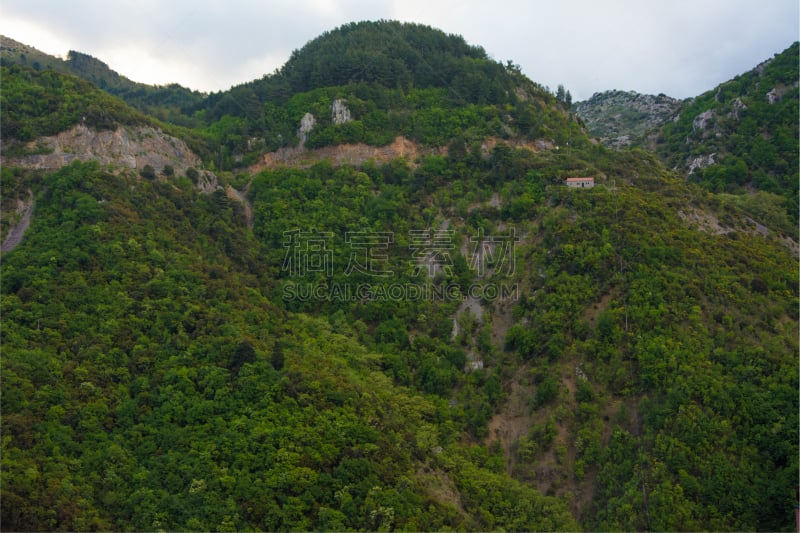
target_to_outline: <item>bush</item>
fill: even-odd
[[[550,376],[539,383],[536,390],[535,403],[536,407],[541,407],[553,401],[558,395],[559,389],[559,385],[556,379]]]
[[[149,165],[145,165],[140,171],[140,173],[141,177],[152,180],[154,180],[156,177],[155,171],[153,167]]]

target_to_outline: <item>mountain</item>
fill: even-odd
[[[617,148],[646,145],[650,135],[658,132],[665,123],[676,118],[681,106],[681,101],[662,94],[656,96],[615,90],[594,94],[590,99],[573,104],[573,111],[585,122],[588,132],[597,137],[606,145]]]
[[[800,118],[798,114],[798,42],[749,71],[694,98],[678,101],[662,95],[655,96],[617,91],[596,94],[587,101],[576,103],[573,108],[586,124],[589,131],[610,146],[639,146],[656,152],[668,166],[678,169],[692,180],[712,191],[740,195],[730,198],[758,216],[764,216],[764,211],[784,210],[789,218],[778,222],[779,229],[796,235],[798,215],[798,157],[796,148]],[[756,196],[741,193],[760,191]]]
[[[29,67],[35,70],[50,70],[77,76],[112,95],[117,96],[133,107],[162,120],[186,126],[195,125],[190,116],[185,115],[185,110],[202,102],[205,97],[202,93],[185,88],[177,84],[162,86],[153,86],[132,81],[108,67],[105,63],[87,54],[75,51],[69,51],[66,59],[60,59],[4,36],[0,36],[0,62],[5,66],[17,65]]]
[[[488,136],[507,138],[521,136],[532,139],[547,138],[563,144],[567,139],[556,138],[571,119],[543,87],[526,79],[514,64],[502,65],[489,59],[482,48],[469,45],[463,39],[423,25],[388,21],[349,23],[322,35],[295,52],[281,69],[263,78],[208,97],[194,112],[207,120],[209,132],[224,149],[215,164],[224,169],[253,165],[262,153],[299,145],[318,147],[347,143],[364,143],[371,146],[386,146],[400,135],[428,145],[444,146],[456,137],[468,142],[479,141]],[[331,109],[335,101],[346,108],[348,120],[335,119]],[[298,130],[305,113],[310,113],[314,121],[306,136]]]
[[[347,24],[309,43],[276,73],[204,100],[193,129],[166,125],[73,76],[21,66],[3,67],[2,111],[16,126],[2,141],[3,232],[15,238],[0,260],[2,435],[2,522],[8,530],[702,530],[788,530],[794,527],[798,419],[798,340],[796,243],[780,232],[755,223],[749,210],[688,180],[643,149],[612,150],[590,137],[564,104],[509,64],[492,63],[480,49],[430,27],[386,22]],[[180,152],[184,166],[151,160],[169,146]],[[571,189],[565,178],[593,176],[594,188]],[[28,164],[62,157],[60,169]],[[85,122],[82,116],[93,105],[105,113]]]
[[[800,162],[797,149],[800,93],[798,67],[800,59],[798,42],[753,69],[685,103],[677,119],[663,127],[657,140],[656,151],[668,164],[681,170],[708,189],[717,192],[739,192],[753,189],[782,196],[785,200],[784,205],[796,226],[798,214],[798,187]]]
[[[221,116],[221,100],[255,98],[260,101],[285,102],[293,95],[324,87],[343,86],[362,83],[394,89],[407,89],[445,88],[449,98],[462,102],[507,101],[511,78],[504,66],[490,60],[482,48],[467,44],[462,37],[447,34],[424,25],[391,21],[365,22],[347,24],[325,33],[294,52],[285,65],[274,73],[263,78],[212,96],[203,104],[216,116]],[[224,110],[233,114],[244,114],[250,109],[245,104]]]
[[[128,140],[122,140],[107,154],[98,153],[98,146],[91,146],[93,133],[109,131],[125,137],[136,131],[150,131],[143,136],[149,137],[165,135],[169,136],[168,145],[189,144],[198,154],[204,154],[208,149],[205,138],[197,132],[162,122],[131,107],[120,99],[112,96],[79,78],[49,70],[38,71],[27,67],[13,65],[0,67],[4,89],[0,97],[0,106],[3,116],[3,127],[0,136],[3,143],[2,158],[8,162],[8,158],[17,158],[17,164],[21,164],[21,158],[27,158],[26,166],[38,166],[33,162],[65,154],[81,159],[101,157],[118,162],[125,156],[133,157],[156,147],[152,142],[149,148],[143,148]],[[177,162],[182,151],[188,153],[188,148],[165,149],[176,153],[172,159]],[[38,167],[56,169],[62,164],[46,164],[39,162]]]

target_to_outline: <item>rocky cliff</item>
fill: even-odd
[[[97,131],[82,124],[53,136],[41,137],[27,144],[23,152],[28,155],[9,157],[0,155],[0,164],[36,170],[56,170],[75,161],[97,161],[112,170],[127,169],[141,171],[148,166],[160,177],[165,178],[169,175],[183,176],[191,167],[195,185],[203,194],[209,194],[220,188],[216,175],[206,170],[196,170],[202,167],[202,160],[189,149],[185,142],[150,126],[121,126],[114,130]],[[12,251],[21,241],[30,224],[34,206],[34,194],[28,190],[28,198],[14,198],[8,195],[3,200],[3,207],[0,219],[0,252]],[[244,204],[244,199],[236,198]],[[15,153],[20,153],[16,146]]]
[[[447,155],[447,147],[428,147],[402,136],[397,136],[392,143],[380,147],[359,143],[342,144],[313,149],[308,149],[301,146],[284,148],[264,154],[258,163],[249,169],[252,174],[265,169],[272,169],[284,166],[306,168],[321,161],[329,161],[333,166],[346,165],[359,165],[371,160],[376,163],[385,163],[397,158],[402,158],[412,164],[418,157],[430,155]],[[486,158],[497,144],[502,142],[514,148],[522,148],[537,152],[558,148],[552,140],[540,139],[532,141],[499,139],[494,137],[488,137],[481,143],[481,152]]]
[[[168,135],[153,127],[119,127],[115,130],[97,131],[81,124],[53,136],[41,137],[27,144],[26,149],[29,155],[14,157],[0,157],[3,164],[33,169],[57,169],[76,160],[83,161],[95,160],[104,165],[113,165],[121,168],[141,169],[149,165],[158,173],[168,166],[172,167],[178,175],[184,174],[188,168],[199,168],[202,164],[200,158],[191,151],[184,141]]]
[[[574,112],[584,121],[590,133],[601,139],[607,146],[622,147],[645,143],[650,135],[667,122],[675,118],[680,109],[681,101],[662,94],[656,95],[641,94],[633,91],[614,91],[596,93],[588,100],[575,103],[573,107]]]

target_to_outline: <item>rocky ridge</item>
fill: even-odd
[[[116,129],[99,131],[80,124],[53,136],[41,137],[26,144],[24,148],[25,155],[10,157],[0,155],[0,164],[35,170],[55,171],[75,161],[96,161],[113,171],[128,170],[140,171],[149,166],[161,179],[166,179],[169,167],[174,175],[186,175],[189,169],[198,169],[202,167],[202,160],[188,148],[185,142],[150,126],[120,126]],[[17,199],[16,216],[8,216],[4,213],[2,218],[8,222],[8,229],[0,246],[0,251],[9,252],[19,244],[31,221],[34,201],[33,194],[29,193],[30,199]],[[197,170],[195,184],[200,193],[209,194],[220,188],[216,175],[206,170]]]
[[[301,145],[283,148],[264,154],[258,163],[248,170],[253,174],[265,169],[272,169],[284,166],[307,168],[318,162],[326,160],[335,166],[344,165],[359,165],[371,160],[377,163],[384,163],[400,157],[413,164],[418,157],[430,155],[447,155],[447,147],[427,147],[405,137],[398,135],[391,144],[378,147],[362,143],[342,144],[312,149],[308,149]],[[515,148],[522,148],[537,152],[558,148],[552,140],[539,139],[532,141],[502,140],[491,137],[484,140],[481,146],[482,152],[486,157],[499,142],[503,142]]]
[[[27,144],[25,148],[29,155],[14,157],[0,156],[0,161],[5,164],[32,169],[51,170],[60,168],[74,161],[97,161],[103,165],[110,165],[130,169],[141,169],[148,165],[158,172],[170,165],[177,174],[184,174],[188,168],[198,168],[202,166],[202,160],[190,150],[184,141],[166,134],[159,130],[149,126],[133,127],[119,127],[114,130],[97,131],[80,124],[53,136],[41,137]]]
[[[625,91],[613,90],[594,94],[589,100],[575,103],[573,107],[574,112],[583,120],[591,134],[597,136],[607,146],[618,148],[644,143],[652,133],[665,123],[675,118],[680,110],[682,102],[663,94],[655,95],[640,94],[634,91]]]

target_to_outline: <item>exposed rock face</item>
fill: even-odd
[[[115,130],[97,131],[82,125],[78,125],[57,135],[40,138],[28,144],[30,151],[48,152],[12,158],[1,158],[4,164],[36,169],[58,169],[76,160],[81,161],[95,160],[104,165],[112,164],[123,168],[140,169],[149,164],[158,173],[167,165],[172,166],[177,174],[184,174],[189,167],[201,167],[201,160],[187,146],[183,141],[152,127],[120,127]]]
[[[29,198],[27,200],[17,199],[17,205],[15,210],[16,220],[11,223],[9,232],[6,234],[0,247],[0,252],[10,252],[19,245],[24,234],[30,225],[33,209],[34,201],[33,192],[28,189],[28,194]]]
[[[775,104],[778,100],[778,94],[776,88],[772,88],[766,95],[767,100],[770,105],[771,105]]]
[[[403,137],[397,137],[394,142],[389,145],[381,147],[370,146],[365,144],[346,144],[307,150],[300,145],[296,147],[287,147],[265,154],[261,162],[250,169],[252,173],[257,172],[264,168],[275,168],[284,166],[303,167],[308,167],[321,160],[327,160],[336,165],[357,165],[371,159],[377,162],[386,162],[398,157],[403,157],[412,161],[423,153],[421,149],[415,142]],[[443,149],[431,149],[429,155],[439,154]]]
[[[693,121],[693,131],[696,132],[705,130],[709,122],[713,119],[714,115],[714,111],[709,109],[695,117]]]
[[[204,194],[210,194],[222,187],[219,184],[219,183],[216,175],[208,171],[204,171],[200,173],[196,186],[199,191]]]
[[[677,116],[682,101],[663,95],[646,95],[631,91],[608,91],[601,93],[595,93],[589,100],[578,102],[573,106],[573,110],[585,123],[590,133],[598,137],[605,145],[618,148],[628,146],[646,141],[649,135],[664,124]]]
[[[248,229],[253,230],[254,218],[251,204],[247,198],[247,191],[249,188],[249,183],[247,189],[243,192],[237,190],[230,185],[227,185],[225,189],[226,195],[229,199],[238,202],[242,205],[245,219]]]
[[[404,137],[396,137],[392,143],[384,146],[372,146],[361,143],[330,146],[308,150],[300,146],[282,148],[264,155],[259,163],[249,168],[252,174],[267,168],[290,167],[309,167],[322,160],[326,160],[337,166],[342,165],[359,165],[371,160],[377,163],[384,163],[396,158],[403,158],[413,165],[417,158],[427,155],[447,155],[447,147],[426,147]],[[482,142],[482,150],[486,158],[500,141],[516,148],[522,148],[537,152],[558,149],[552,140],[542,139],[531,141],[519,141],[488,138]]]
[[[716,153],[710,153],[712,154],[703,155],[688,159],[686,164],[687,166],[687,175],[691,175],[694,171],[699,169],[703,169],[715,163],[715,157]]]
[[[781,101],[786,93],[787,93],[798,86],[798,82],[793,83],[795,84],[790,85],[786,85],[780,84],[770,90],[766,95],[767,102],[771,105]]]
[[[352,120],[350,111],[345,104],[344,100],[340,99],[334,99],[331,106],[332,120],[333,125],[339,125],[344,124]]]
[[[759,77],[763,75],[765,71],[765,68],[772,62],[772,58],[770,58],[757,65],[754,70],[758,73]]]
[[[314,116],[310,113],[307,113],[302,117],[298,131],[298,136],[300,140],[299,147],[303,147],[307,139],[308,134],[312,131],[316,123]]]
[[[742,102],[741,98],[738,97],[731,103],[732,109],[728,116],[736,120],[740,120],[740,111],[747,110],[747,106]]]

